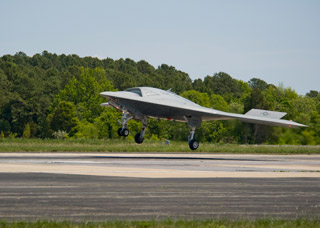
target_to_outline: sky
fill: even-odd
[[[217,1],[213,0],[163,0],[159,1],[143,0],[131,0],[105,1],[62,0],[49,1],[41,0],[0,0],[0,56],[7,54],[13,55],[20,50],[30,56],[46,50],[52,53],[63,54],[76,54],[82,57],[87,56],[92,56],[100,58],[129,58],[136,61],[145,60],[156,67],[164,63],[173,66],[177,69],[188,73],[192,80],[221,72],[226,72],[234,78],[240,80],[247,81],[255,77],[276,85],[293,88],[297,93],[302,95],[311,90],[320,91],[320,0],[244,0],[240,1],[234,0]]]

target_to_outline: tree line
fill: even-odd
[[[45,51],[40,54],[36,54],[30,57],[21,51],[13,55],[4,55],[0,59],[0,137],[51,138],[118,138],[117,131],[119,124],[116,120],[121,118],[121,113],[113,109],[101,107],[99,104],[107,101],[98,94],[103,91],[116,91],[138,86],[150,86],[172,91],[203,106],[225,111],[237,113],[245,113],[252,108],[267,109],[288,113],[286,119],[291,119],[309,125],[309,128],[290,129],[242,123],[236,120],[203,122],[201,127],[196,132],[198,141],[218,143],[297,144],[309,145],[320,144],[320,93],[316,91],[311,91],[304,95],[298,95],[293,89],[272,85],[258,78],[253,78],[248,82],[238,80],[223,72],[192,81],[187,73],[177,70],[175,67],[163,64],[156,68],[143,60],[136,62],[128,58],[116,60],[109,58],[101,60],[97,58],[89,57],[82,58],[76,55],[59,55]],[[187,125],[183,123],[169,121],[150,119],[145,138],[158,139],[186,140],[189,131]],[[132,136],[140,130],[141,124],[136,121],[128,121]]]

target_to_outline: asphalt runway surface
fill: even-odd
[[[316,155],[283,156],[271,155],[160,154],[145,153],[141,154],[118,154],[102,153],[98,154],[58,153],[1,153],[0,158],[0,218],[10,221],[27,220],[53,220],[92,221],[157,219],[175,218],[186,219],[212,219],[216,218],[241,219],[272,218],[305,218],[320,219],[320,156]]]

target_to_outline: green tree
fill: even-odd
[[[7,77],[4,72],[0,69],[0,111],[1,111],[3,107],[7,105],[9,100],[10,95],[11,85],[10,81],[8,81]]]
[[[74,128],[78,125],[79,121],[77,117],[76,112],[75,106],[72,102],[61,101],[56,107],[50,117],[50,125],[52,130],[57,131],[64,131],[68,133]]]
[[[30,138],[31,136],[31,130],[30,125],[31,124],[27,123],[23,132],[23,133],[22,137],[25,138]]]
[[[244,143],[253,142],[259,144],[260,144],[266,141],[271,133],[272,133],[272,129],[268,126],[256,124],[245,124],[244,135]],[[264,96],[260,89],[256,88],[255,87],[252,91],[250,96],[245,100],[244,105],[244,111],[247,112],[253,108],[257,109],[261,109],[265,110],[269,109],[268,105],[265,100]]]
[[[261,90],[256,88],[257,89],[253,89],[250,96],[248,97],[247,98],[244,103],[244,112],[247,112],[253,108],[260,109],[267,109],[269,108],[267,102],[266,104],[265,98]]]
[[[248,83],[251,88],[254,89],[260,89],[258,90],[263,91],[267,88],[268,84],[263,80],[257,78],[254,78],[250,79]]]
[[[75,129],[74,129],[76,133],[72,136],[75,138],[96,139],[97,137],[98,139],[98,130],[97,128],[94,124],[87,121],[86,120],[82,120],[76,127]]]
[[[208,94],[207,93],[203,93],[193,90],[188,90],[190,91],[186,91],[180,94],[181,96],[186,98],[202,106],[209,107],[210,107],[210,103]]]
[[[137,86],[150,86],[165,89],[169,89],[190,99],[201,105],[225,111],[240,113],[254,107],[284,112],[288,113],[284,118],[290,119],[307,124],[309,128],[290,129],[277,127],[270,128],[273,134],[261,129],[257,131],[268,133],[260,142],[271,143],[298,144],[320,144],[320,95],[318,91],[312,90],[304,97],[300,96],[292,89],[270,84],[258,78],[252,78],[248,83],[233,78],[228,74],[221,72],[192,82],[188,74],[178,70],[175,67],[163,64],[156,68],[144,60],[136,62],[129,58],[116,60],[108,58],[102,60],[91,57],[82,58],[77,55],[59,55],[45,51],[30,57],[21,51],[13,55],[5,55],[0,58],[0,129],[6,137],[22,137],[28,123],[30,127],[30,137],[52,137],[54,125],[51,121],[55,111],[61,102],[71,102],[75,110],[74,114],[81,122],[78,127],[74,127],[70,130],[69,135],[78,135],[75,137],[96,137],[91,129],[97,129],[99,139],[117,137],[116,129],[120,126],[113,118],[120,119],[121,113],[101,107],[99,104],[107,101],[98,94],[103,91],[117,89],[121,90]],[[197,129],[197,137],[203,141],[220,142],[244,142],[244,125],[237,120],[225,121],[204,122],[201,128]],[[149,126],[146,132],[146,138],[152,137],[165,138],[179,140],[187,140],[188,128],[186,124],[160,120],[150,120]],[[129,125],[133,134],[140,130],[140,123],[132,120]],[[248,141],[255,142],[254,135],[255,130],[252,126]]]
[[[142,73],[143,74],[149,75],[153,73],[155,70],[155,68],[147,62],[143,60],[142,60],[138,62],[137,61],[137,65],[138,71]]]
[[[117,131],[120,126],[120,124],[116,121],[121,119],[121,113],[115,109],[113,108],[105,108],[101,114],[100,115],[100,116],[95,119],[94,123],[97,129],[98,137],[99,138],[118,138],[119,136],[118,137]]]
[[[79,114],[80,119],[84,119],[92,123],[93,123],[94,119],[98,117],[102,112],[104,108],[99,105],[107,100],[98,94],[102,93],[100,92],[114,90],[112,86],[111,82],[106,80],[106,73],[104,69],[98,68],[93,69],[85,68],[80,68],[80,74],[76,76],[66,85],[64,89],[59,92],[55,101],[54,106],[62,101],[72,102],[76,105],[78,116]]]
[[[241,96],[241,88],[240,86],[235,79],[234,79],[229,75],[223,72],[219,72],[219,73],[214,74],[214,76],[209,76],[205,77],[204,82],[206,86],[206,92],[210,94],[214,93],[223,96],[228,102],[232,100],[234,98],[240,98]]]
[[[230,111],[230,108],[228,104],[224,99],[222,96],[215,94],[211,94],[210,97],[210,107],[211,107],[217,110],[226,111],[226,112]]]
[[[10,134],[11,127],[9,121],[8,121],[4,119],[0,119],[0,131],[5,135],[3,136],[8,137]]]
[[[181,71],[177,70],[173,66],[169,66],[166,64],[162,64],[157,68],[156,72],[159,78],[163,78],[160,88],[165,89],[171,89],[178,94],[179,94],[185,91],[193,89],[192,88],[192,82],[188,74],[185,73]]]
[[[207,90],[205,85],[203,81],[201,80],[203,79],[198,78],[200,79],[195,79],[193,82],[193,90],[195,90],[201,92],[206,92]]]
[[[307,94],[306,92],[306,96],[313,98],[313,97],[317,97],[319,94],[319,92],[314,90],[310,90]]]

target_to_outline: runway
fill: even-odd
[[[169,153],[63,153],[0,153],[0,172],[7,172],[18,173],[22,172],[68,174],[128,177],[151,178],[220,178],[224,177],[263,178],[298,177],[320,177],[320,155],[248,155],[226,154]]]
[[[303,155],[287,156],[267,155],[193,154],[118,153],[1,153],[0,158],[0,218],[8,220],[25,220],[50,219],[79,221],[133,219],[147,219],[180,218],[186,219],[235,218],[249,219],[260,218],[320,218],[320,155]]]

